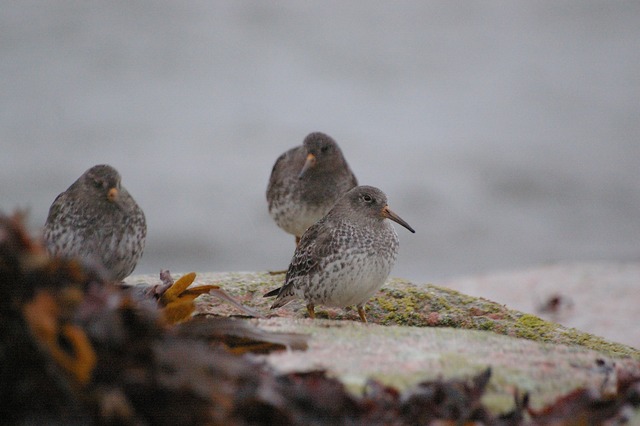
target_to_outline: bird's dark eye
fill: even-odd
[[[102,189],[103,187],[103,182],[98,180],[94,180],[92,181],[95,188],[96,187],[98,189]]]
[[[373,198],[368,194],[364,194],[362,198],[366,203],[371,203],[373,200]]]
[[[322,153],[326,153],[328,152],[330,148],[329,145],[324,145],[326,146],[322,146],[320,150]]]

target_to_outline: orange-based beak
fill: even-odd
[[[303,166],[298,176],[300,178],[304,176],[304,175],[309,169],[314,167],[316,163],[316,158],[314,154],[310,153],[309,153],[306,158],[305,164]]]
[[[119,194],[119,192],[117,188],[113,187],[114,188],[109,189],[107,196],[108,200],[112,202],[113,202],[117,201]]]
[[[385,218],[387,218],[399,224],[409,230],[410,232],[415,233],[415,231],[410,225],[391,210],[389,208],[387,204],[383,209],[382,208],[381,215]]]

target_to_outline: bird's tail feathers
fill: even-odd
[[[279,287],[264,294],[263,297],[272,297],[277,296],[280,292],[282,288],[283,287]]]
[[[294,290],[292,285],[287,285],[280,288],[271,291],[265,294],[264,297],[273,296],[277,296],[276,300],[275,300],[270,309],[275,309],[283,306],[295,299],[296,299],[296,296],[293,290]]]

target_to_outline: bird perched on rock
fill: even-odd
[[[346,161],[337,143],[329,136],[320,132],[315,132],[308,135],[302,144],[283,153],[276,161],[272,170],[266,194],[270,214],[280,228],[295,236],[297,245],[304,231],[328,213],[338,199],[349,190],[357,185],[357,180]]]
[[[121,183],[120,174],[110,165],[96,165],[88,170],[81,176],[64,192],[59,195],[51,205],[44,229],[44,237],[49,254],[65,257],[77,257],[102,267],[108,278],[114,280],[121,280],[130,275],[143,253],[146,235],[146,220],[143,212]]]
[[[311,318],[315,318],[314,305],[319,304],[335,307],[342,307],[356,305],[361,321],[366,322],[364,305],[384,284],[397,257],[399,242],[395,229],[386,219],[391,219],[414,233],[413,228],[390,209],[387,204],[387,196],[380,190],[370,186],[359,186],[348,191],[322,219],[310,227],[303,235],[296,249],[286,275],[284,286],[267,293],[265,297],[278,296],[270,309],[278,308],[295,299],[302,299],[306,302],[308,312]]]

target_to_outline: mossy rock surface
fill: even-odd
[[[499,334],[541,342],[574,345],[595,350],[612,357],[631,357],[640,360],[640,350],[621,344],[611,342],[597,336],[541,319],[537,316],[516,311],[486,299],[469,296],[453,290],[429,284],[417,284],[401,279],[390,279],[382,289],[367,304],[366,309],[368,321],[375,324],[420,327],[449,327],[461,329],[490,331]],[[274,275],[268,273],[233,272],[229,273],[199,273],[193,285],[216,284],[247,306],[252,307],[267,316],[307,318],[306,308],[302,302],[293,302],[275,311],[269,309],[273,299],[261,297],[265,292],[283,285],[284,274]],[[219,315],[239,315],[238,311],[212,296],[204,295],[197,300],[199,311]],[[359,321],[355,308],[336,309],[316,306],[317,317],[325,319]],[[148,275],[138,275],[126,279],[130,284],[152,284],[160,282],[158,276]],[[174,274],[176,279],[181,274]]]
[[[216,284],[243,304],[263,314],[265,318],[248,320],[267,330],[303,333],[311,336],[308,350],[279,352],[263,357],[274,369],[282,372],[324,369],[339,378],[353,391],[360,392],[368,379],[374,378],[402,389],[426,379],[472,376],[491,366],[493,374],[484,402],[496,412],[505,411],[513,405],[513,391],[530,392],[532,407],[540,407],[579,387],[585,387],[614,392],[619,374],[640,374],[640,352],[636,349],[540,319],[534,315],[522,313],[485,299],[468,296],[456,291],[427,284],[416,284],[400,279],[389,280],[385,286],[367,305],[368,324],[360,323],[356,309],[316,308],[318,319],[308,319],[304,304],[295,302],[274,311],[269,309],[273,299],[261,297],[265,292],[283,285],[284,275],[244,273],[199,273],[193,285]],[[225,316],[243,316],[235,308],[210,295],[204,295],[196,299],[198,313]],[[158,276],[140,275],[126,279],[131,284],[147,285],[160,283]]]

